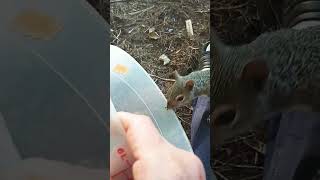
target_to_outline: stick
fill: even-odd
[[[253,176],[241,179],[242,180],[248,180],[255,179],[261,176],[262,176],[262,174],[258,174],[258,175]]]
[[[256,151],[255,154],[254,164],[257,164],[258,162],[258,153]]]
[[[225,7],[213,8],[211,11],[225,10],[229,10],[241,8],[247,5],[248,5],[249,2],[235,6]]]
[[[224,175],[217,171],[215,171],[215,174],[220,177],[224,180],[230,180],[224,176]]]
[[[222,164],[223,165],[227,165],[232,167],[241,168],[246,168],[255,169],[259,169],[263,170],[264,168],[259,166],[245,165],[241,165],[229,163],[226,163],[219,160],[216,160],[216,162]]]
[[[209,10],[199,10],[194,12],[198,13],[209,13],[211,11]]]
[[[266,154],[261,150],[258,148],[253,146],[247,142],[245,141],[242,142],[254,150],[264,155]]]
[[[141,13],[143,13],[155,7],[154,5],[150,7],[145,9],[134,12],[128,13],[130,15],[135,15]]]
[[[111,3],[124,2],[127,2],[127,0],[114,0],[112,1],[109,2]]]
[[[178,116],[177,115],[178,119],[187,124],[190,126],[191,126],[191,123],[189,123],[182,119],[182,118]]]
[[[255,136],[254,134],[250,134],[246,136],[242,136],[238,138],[233,139],[229,141],[228,141],[225,143],[223,144],[229,144],[237,142],[242,141],[248,138]]]
[[[148,74],[152,77],[156,77],[155,78],[165,81],[174,82],[176,81],[173,79],[168,79],[157,76],[158,75]]]

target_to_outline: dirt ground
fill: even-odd
[[[226,43],[233,45],[243,44],[252,41],[260,34],[265,31],[269,31],[275,29],[275,27],[267,27],[261,23],[257,10],[255,0],[210,0],[168,0],[157,1],[145,0],[111,0],[110,9],[106,0],[87,0],[93,4],[111,26],[111,43],[125,50],[139,62],[151,76],[165,95],[171,83],[171,74],[176,68],[182,75],[187,74],[197,69],[199,65],[199,60],[202,55],[201,52],[204,45],[209,39],[209,22],[214,27],[217,32],[219,37]],[[219,180],[255,180],[262,179],[264,151],[263,153],[264,144],[263,137],[255,132],[252,132],[231,140],[213,154],[213,159],[212,163],[214,171]],[[177,110],[177,114],[189,138],[190,132],[191,110],[185,107]],[[190,39],[187,34],[185,21],[191,18],[194,32],[194,38]],[[171,62],[165,66],[159,58],[163,53],[170,58]],[[152,33],[148,32],[152,29]],[[109,11],[111,15],[109,18]]]

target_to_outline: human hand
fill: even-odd
[[[166,180],[170,179],[175,180],[205,180],[205,173],[204,168],[200,160],[197,156],[190,152],[185,151],[174,146],[167,141],[161,136],[149,117],[142,115],[138,115],[122,112],[116,114],[121,121],[126,133],[126,137],[130,148],[135,159],[132,169],[134,180]]]

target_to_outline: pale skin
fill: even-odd
[[[200,160],[197,156],[190,152],[185,151],[176,147],[168,142],[161,136],[149,117],[142,115],[138,115],[119,111],[118,116],[121,121],[126,133],[126,137],[130,147],[136,160],[133,165],[133,175],[135,180],[166,180],[170,179],[179,180],[205,180],[205,173],[204,168]]]

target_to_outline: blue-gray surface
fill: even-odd
[[[206,179],[209,180],[216,180],[216,178],[211,167],[210,162],[211,155],[210,140],[210,127],[208,123],[207,122],[207,118],[209,117],[210,105],[210,98],[205,96],[201,96],[194,100],[193,104],[194,112],[193,110],[191,129],[191,139],[192,147],[194,151],[195,154],[199,157],[203,164],[206,172]]]
[[[81,160],[108,159],[108,152],[109,144],[106,128],[99,122],[98,117],[107,121],[109,115],[107,114],[109,89],[108,88],[108,66],[109,50],[108,33],[109,27],[101,17],[84,1],[66,1],[62,0],[50,1],[32,1],[4,0],[0,7],[0,80],[1,84],[0,93],[0,111],[3,115],[14,142],[22,157],[38,156],[56,160],[63,160],[71,162],[76,162]],[[10,23],[17,14],[25,9],[38,10],[57,19],[58,23],[62,25],[62,29],[52,40],[39,40],[31,39],[15,32],[10,31]],[[46,64],[44,60],[50,64],[66,78],[87,100],[98,113],[93,112],[74,90],[55,72]]]
[[[286,113],[274,113],[274,116],[269,118],[267,126],[268,130],[267,143],[267,153],[265,159],[265,171],[264,180],[273,180],[292,179],[296,180],[305,179],[312,179],[312,178],[320,167],[320,142],[318,139],[320,135],[320,113],[294,112],[290,112]]]

